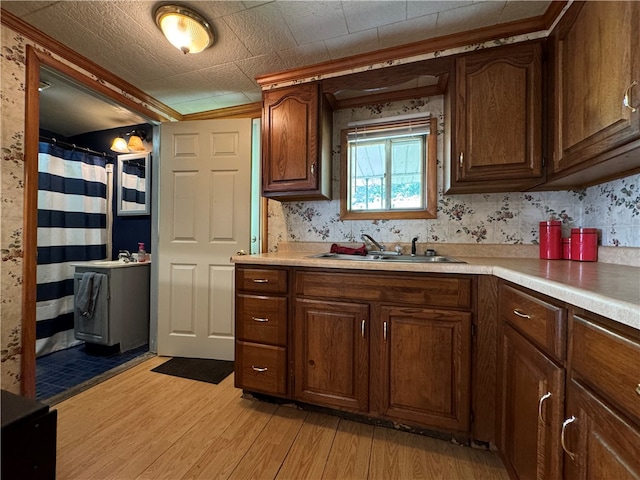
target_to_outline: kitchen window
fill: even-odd
[[[419,116],[407,116],[363,122],[357,122],[341,132],[341,219],[409,219],[436,218],[436,120],[423,114]]]

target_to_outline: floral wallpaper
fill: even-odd
[[[439,96],[405,102],[389,103],[336,111],[334,117],[332,178],[333,182],[332,201],[285,202],[269,201],[268,217],[269,227],[269,251],[276,251],[279,241],[296,241],[359,242],[361,233],[368,233],[378,241],[392,243],[407,243],[417,235],[422,243],[538,244],[538,223],[553,217],[563,221],[563,236],[569,236],[570,229],[576,227],[592,227],[601,230],[601,245],[640,247],[640,174],[577,191],[443,195],[443,98]],[[339,182],[340,150],[339,133],[349,122],[418,112],[428,112],[438,118],[438,210],[436,220],[410,220],[340,221]]]
[[[25,39],[4,27],[2,31],[0,58],[2,88],[0,92],[0,98],[2,113],[2,124],[0,149],[2,158],[1,173],[0,209],[1,213],[0,228],[0,242],[2,265],[0,272],[0,286],[1,290],[0,311],[1,315],[0,330],[0,358],[1,384],[2,388],[18,393],[20,377],[22,274],[23,255],[22,242],[24,180],[23,157],[24,118]]]

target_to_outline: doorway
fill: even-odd
[[[36,393],[37,368],[36,353],[36,341],[38,336],[36,327],[38,291],[38,229],[38,200],[39,180],[38,157],[41,126],[40,113],[46,111],[46,105],[41,109],[39,89],[44,86],[40,83],[41,72],[45,72],[42,76],[62,85],[75,88],[78,94],[109,106],[113,112],[111,117],[120,116],[116,121],[119,126],[143,122],[156,125],[160,123],[161,117],[138,104],[127,99],[97,82],[92,81],[61,62],[27,47],[27,82],[25,134],[25,198],[24,241],[25,250],[24,269],[22,344],[22,395],[44,399],[55,393],[50,389]],[[97,351],[91,346],[92,352],[83,352],[85,361],[88,353],[94,356],[91,360],[101,360],[90,364],[95,368],[88,369],[86,364],[80,368],[69,363],[70,357],[77,357],[78,349],[86,350],[85,345],[72,346],[66,354],[66,358],[58,362],[59,368],[49,366],[41,370],[42,375],[53,368],[67,375],[58,375],[56,382],[70,387],[78,379],[85,382],[90,379],[70,373],[78,373],[81,369],[86,371],[81,373],[102,374],[101,369],[106,371],[138,354],[148,351],[148,345],[143,350],[129,351],[125,357],[114,358],[114,351]],[[59,352],[50,353],[51,357]],[[110,251],[105,257],[112,255]]]

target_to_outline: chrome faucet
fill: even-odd
[[[385,246],[379,243],[375,240],[370,236],[370,235],[362,233],[364,234],[361,234],[361,239],[366,242],[368,241],[372,244],[376,246],[378,250],[382,252],[386,250]]]
[[[129,263],[134,261],[132,254],[127,250],[120,250],[118,254],[118,260],[119,260],[123,259],[125,263]]]

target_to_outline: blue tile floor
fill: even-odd
[[[148,352],[150,348],[146,345],[121,353],[115,348],[89,344],[82,344],[74,347],[56,352],[37,358],[36,363],[36,394],[37,400],[45,400],[83,383]]]

